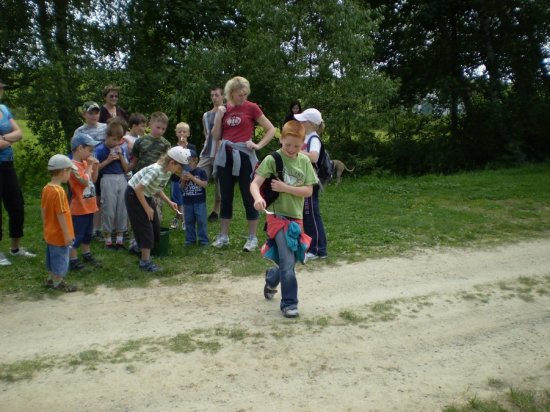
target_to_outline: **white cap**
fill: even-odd
[[[295,119],[301,122],[308,121],[312,122],[316,125],[320,125],[323,121],[321,114],[317,109],[313,108],[310,108],[305,110],[301,113],[293,115]]]
[[[67,156],[60,154],[55,154],[49,159],[48,164],[48,170],[51,171],[60,170],[70,168],[77,170],[77,168],[73,163]]]
[[[189,159],[191,156],[191,152],[189,149],[185,149],[180,146],[177,146],[170,148],[167,153],[168,156],[173,160],[183,165],[185,165],[189,163]]]

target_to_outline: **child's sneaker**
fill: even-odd
[[[186,226],[184,222],[182,222],[181,227],[182,231],[186,231]]]
[[[243,247],[243,251],[250,252],[258,248],[258,240],[256,236],[249,236],[249,237],[244,246]]]
[[[150,260],[145,262],[140,261],[139,265],[139,269],[143,271],[150,272],[156,272],[161,270],[161,268],[159,267]]]
[[[36,254],[30,252],[26,249],[22,247],[21,247],[15,252],[10,250],[10,254],[13,256],[27,257],[30,258],[36,257]]]
[[[71,259],[69,262],[69,270],[71,271],[75,271],[84,269],[84,266],[82,262],[81,262],[77,259]]]
[[[84,263],[89,264],[97,268],[101,268],[103,267],[102,263],[97,260],[93,257],[91,253],[85,253],[87,254],[83,254],[82,258]]]
[[[78,289],[77,285],[74,285],[66,284],[65,281],[61,281],[58,285],[54,285],[53,280],[52,281],[51,279],[46,282],[45,287],[50,289],[64,292],[69,293],[76,292]]]
[[[218,234],[216,238],[212,244],[213,247],[220,248],[229,244],[229,237],[226,235]]]
[[[295,318],[299,316],[299,313],[297,308],[286,308],[282,309],[283,316],[287,318]]]
[[[174,218],[171,223],[170,225],[170,229],[177,229],[179,225],[179,221],[178,217],[174,217]]]
[[[0,253],[0,266],[7,266],[11,265],[11,263],[6,257],[3,253]]]

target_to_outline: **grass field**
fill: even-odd
[[[347,175],[340,186],[331,185],[321,195],[321,211],[325,222],[329,244],[329,259],[307,265],[313,269],[318,265],[336,265],[342,261],[353,261],[398,254],[418,248],[441,246],[460,246],[477,247],[533,237],[547,236],[550,230],[550,163],[507,169],[465,173],[448,176],[430,176],[406,178],[369,176],[357,178]],[[150,274],[138,270],[136,257],[125,252],[104,251],[101,243],[93,243],[92,250],[104,264],[103,269],[79,273],[69,273],[69,280],[76,283],[85,291],[91,291],[98,285],[117,288],[146,286],[153,278],[169,285],[192,281],[206,281],[220,273],[233,276],[262,276],[268,262],[261,258],[259,253],[244,253],[241,249],[245,241],[246,227],[240,196],[236,195],[234,221],[230,231],[231,243],[228,248],[222,249],[192,247],[183,248],[184,234],[181,230],[170,232],[170,255],[156,260],[164,270],[160,273]],[[26,260],[13,258],[11,267],[2,267],[0,277],[0,295],[36,299],[48,292],[41,286],[46,275],[39,205],[40,201],[40,189],[25,189],[26,215],[24,246],[39,254],[36,259]],[[219,223],[209,224],[209,234],[212,240],[219,228]],[[173,216],[172,212],[165,209],[165,227]],[[8,252],[8,239],[3,240],[0,251]],[[6,236],[7,218],[4,211],[4,236]],[[212,192],[210,188],[208,204],[212,202]],[[258,234],[262,242],[265,238],[263,232]]]

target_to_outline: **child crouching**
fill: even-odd
[[[150,253],[155,244],[160,238],[160,221],[153,200],[153,196],[158,196],[177,212],[177,204],[171,201],[163,191],[172,174],[181,174],[183,166],[187,164],[190,156],[190,151],[178,146],[168,150],[167,155],[155,163],[140,170],[129,180],[125,195],[126,207],[138,246],[141,250],[141,259],[138,267],[144,271],[155,272],[161,269],[151,261]]]
[[[294,120],[286,123],[283,127],[281,134],[281,148],[277,151],[281,156],[283,163],[283,169],[284,181],[274,179],[271,186],[274,192],[279,192],[279,196],[267,209],[273,213],[266,216],[268,241],[262,248],[262,254],[267,257],[268,249],[271,245],[271,254],[278,266],[268,269],[265,274],[264,298],[271,300],[277,291],[277,285],[281,282],[281,296],[280,309],[285,317],[293,318],[298,316],[298,287],[295,271],[296,261],[305,261],[305,254],[309,245],[310,238],[304,234],[302,220],[303,214],[304,198],[312,195],[313,184],[317,183],[317,178],[309,158],[300,152],[304,142],[305,134],[305,129],[299,122]],[[250,191],[254,199],[254,208],[260,211],[266,209],[266,203],[260,192],[260,187],[267,178],[277,175],[276,168],[276,162],[273,156],[267,156],[262,162],[256,171],[256,175],[250,186]]]
[[[67,292],[75,292],[78,286],[65,284],[65,278],[69,268],[69,251],[75,237],[68,199],[61,184],[69,181],[71,172],[77,168],[68,157],[57,153],[49,159],[48,167],[52,180],[43,188],[41,198],[41,212],[43,223],[44,238],[46,242],[46,263],[48,275],[45,286],[52,289]]]

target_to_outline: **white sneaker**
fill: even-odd
[[[220,248],[229,244],[229,237],[226,235],[218,234],[216,237],[216,238],[212,244],[213,247]]]
[[[36,257],[36,254],[30,252],[26,249],[22,247],[21,246],[17,252],[15,252],[15,253],[10,250],[10,254],[13,256],[27,257],[30,258]]]
[[[250,252],[258,248],[258,240],[256,236],[253,237],[249,237],[244,246],[243,247],[243,251]]]
[[[181,226],[182,231],[186,231],[186,227],[185,223],[182,223]]]
[[[319,259],[319,256],[310,252],[307,252],[306,255],[306,260],[308,261],[312,260],[316,260]]]
[[[6,266],[11,265],[11,262],[7,259],[3,253],[0,253],[0,266]]]
[[[282,310],[283,316],[287,318],[295,318],[299,316],[299,312],[297,308],[286,308]]]

